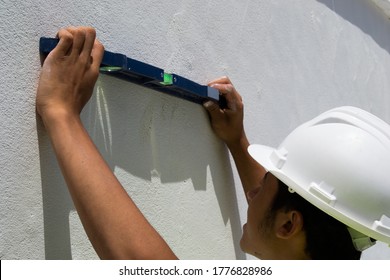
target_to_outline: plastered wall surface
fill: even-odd
[[[297,125],[332,107],[350,105],[361,107],[390,122],[390,21],[383,11],[368,0],[352,0],[194,1],[134,1],[104,0],[64,1],[0,0],[0,143],[0,259],[97,259],[96,255],[83,230],[59,170],[44,129],[35,112],[35,94],[40,68],[38,41],[40,36],[54,36],[59,28],[71,25],[90,25],[95,27],[99,38],[108,50],[117,52],[176,73],[202,84],[222,75],[228,75],[242,95],[245,105],[245,126],[251,142],[275,146]],[[182,259],[250,259],[238,249],[242,226],[246,216],[246,204],[237,173],[226,148],[214,135],[210,127],[207,115],[201,106],[102,75],[97,82],[94,96],[83,112],[83,120],[90,134],[114,172],[145,215]],[[390,259],[390,250],[385,244],[379,244],[362,254],[364,259]]]

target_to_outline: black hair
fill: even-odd
[[[270,218],[273,220],[278,210],[286,211],[293,210],[299,211],[303,217],[303,226],[306,236],[306,252],[310,257],[311,259],[326,260],[356,260],[361,258],[361,252],[355,249],[349,232],[346,225],[335,219],[307,201],[296,193],[291,193],[286,185],[282,181],[278,180],[279,189],[274,200],[270,210]]]

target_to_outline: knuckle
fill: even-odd
[[[231,84],[226,84],[225,89],[227,92],[232,93],[234,90],[234,86]]]
[[[77,28],[73,26],[70,26],[66,28],[67,31],[73,34],[76,32]]]
[[[84,29],[80,28],[76,28],[78,29],[75,29],[75,36],[77,36],[84,37],[86,33]]]
[[[90,34],[91,35],[96,36],[96,31],[93,27],[89,26],[85,26],[87,27],[84,27],[86,33]]]
[[[59,39],[65,41],[67,43],[71,43],[73,40],[73,35],[65,29],[61,29],[58,34]]]
[[[105,49],[104,45],[98,40],[95,40],[94,44],[97,49],[101,51],[104,51]]]
[[[74,38],[79,38],[84,37],[86,36],[86,32],[85,28],[81,27],[74,27],[72,26],[67,28],[67,31],[72,34]]]
[[[230,78],[229,77],[225,75],[224,77],[223,75],[223,79],[225,83],[231,84]]]

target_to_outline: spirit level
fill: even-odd
[[[173,73],[167,73],[162,69],[151,65],[128,57],[122,54],[105,51],[101,64],[100,72],[115,77],[161,92],[194,102],[200,104],[204,103],[205,101],[212,100],[220,103],[221,107],[224,100],[220,100],[219,92],[215,89],[195,82]],[[46,55],[54,49],[58,43],[60,39],[41,37],[39,48],[41,54]]]

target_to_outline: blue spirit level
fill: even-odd
[[[100,72],[118,78],[161,92],[165,93],[200,104],[204,103],[205,101],[212,100],[216,102],[219,102],[221,107],[224,107],[220,98],[219,93],[216,89],[203,85],[197,83],[176,74],[167,73],[162,69],[128,57],[122,54],[105,51],[101,64]],[[60,39],[41,37],[39,48],[41,54],[46,55],[54,49],[58,43]]]

